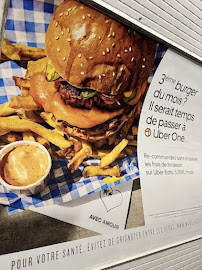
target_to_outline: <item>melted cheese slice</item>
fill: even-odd
[[[55,116],[57,120],[63,120],[70,124],[70,125],[75,126],[82,128],[90,128],[105,122],[123,113],[124,109],[122,108],[112,112],[98,109],[99,108],[93,107],[90,109],[79,108],[73,107],[70,105],[65,104],[57,90],[59,86],[59,81],[52,82],[48,82],[45,78],[43,73],[36,73],[31,77],[30,84],[30,95],[32,96],[36,103],[43,107],[46,112],[50,112]]]

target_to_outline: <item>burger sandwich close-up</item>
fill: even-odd
[[[36,103],[40,106],[48,113],[53,114],[52,118],[67,135],[91,142],[95,142],[109,137],[118,131],[128,119],[128,115],[135,112],[135,107],[147,88],[147,80],[153,65],[156,49],[156,42],[127,27],[104,14],[78,1],[70,0],[61,4],[55,12],[47,30],[45,40],[45,48],[48,60],[45,71],[34,74],[31,78],[30,83],[30,94]]]

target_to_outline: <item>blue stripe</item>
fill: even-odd
[[[33,0],[24,0],[23,3],[23,8],[26,10],[33,10],[34,5],[33,4]]]

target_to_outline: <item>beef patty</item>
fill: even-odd
[[[110,119],[110,120],[99,125],[88,129],[84,129],[77,127],[71,127],[67,122],[63,121],[62,122],[61,126],[60,126],[62,130],[68,133],[68,127],[69,127],[73,128],[75,132],[79,134],[79,133],[88,136],[86,137],[95,136],[100,136],[104,134],[108,131],[116,131],[118,128],[120,124],[120,120],[119,117],[114,117],[116,118]]]
[[[62,81],[59,86],[58,91],[60,93],[61,97],[65,103],[75,107],[83,107],[87,109],[91,109],[93,105],[94,106],[99,107],[109,110],[114,110],[119,108],[124,105],[122,99],[122,95],[114,96],[109,96],[92,90],[92,92],[91,92],[93,96],[88,98],[85,98],[83,94],[85,92],[90,90],[88,89],[82,90],[71,85],[67,82],[66,81]]]

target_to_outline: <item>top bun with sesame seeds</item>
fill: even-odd
[[[98,11],[84,4],[74,0],[68,0],[61,4],[55,12],[47,30],[45,42],[47,55],[51,63],[63,79],[72,85],[78,88],[86,88],[98,91],[108,95],[117,95],[137,89],[141,89],[148,77],[153,65],[156,48],[156,42],[146,37],[141,34],[130,29],[113,19]]]

